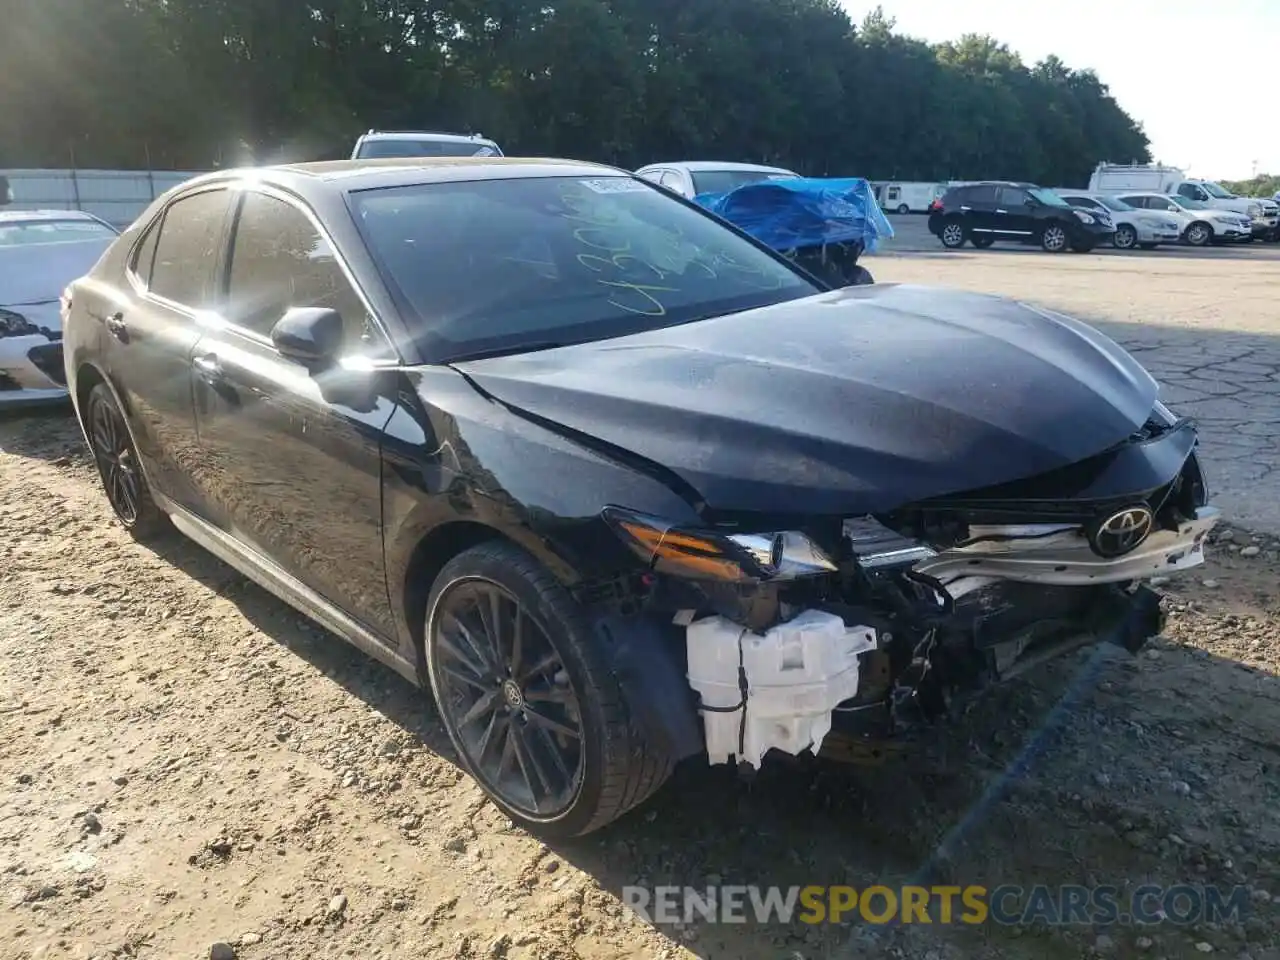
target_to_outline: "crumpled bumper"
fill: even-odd
[[[56,402],[67,398],[61,340],[53,340],[40,333],[24,335],[0,337],[0,408]]]

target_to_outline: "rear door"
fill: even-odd
[[[194,397],[205,495],[214,508],[214,523],[385,639],[395,635],[386,590],[381,518],[381,434],[395,406],[395,354],[317,222],[297,198],[255,187],[244,190],[234,216],[227,272],[225,325],[208,331],[195,350]],[[280,355],[269,337],[275,324],[291,306],[335,308],[345,320],[344,366],[316,372]]]
[[[994,185],[980,184],[967,187],[963,196],[960,208],[971,233],[981,236],[987,236],[998,240],[1001,235],[1001,224],[997,215],[997,189]]]
[[[99,320],[105,325],[104,363],[120,398],[148,479],[156,491],[192,511],[203,514],[205,507],[195,475],[201,464],[195,450],[195,429],[191,385],[192,351],[220,307],[217,278],[223,255],[230,192],[225,186],[199,190],[179,196],[159,215],[136,244],[126,266],[131,293],[126,306],[109,306]]]

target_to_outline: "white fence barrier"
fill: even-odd
[[[169,189],[195,176],[197,172],[49,169],[0,170],[0,175],[7,176],[14,196],[14,203],[1,209],[74,209],[91,213],[121,228],[126,226],[139,216],[154,199]]]

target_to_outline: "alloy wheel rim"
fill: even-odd
[[[93,450],[108,500],[118,517],[127,525],[135,523],[139,515],[140,488],[136,460],[122,420],[115,410],[104,402],[96,401],[91,412],[91,434]]]
[[[1136,239],[1136,233],[1130,228],[1126,227],[1122,227],[1117,231],[1115,240],[1116,246],[1122,249],[1128,249],[1135,245]]]
[[[431,650],[440,710],[477,778],[488,791],[531,820],[552,820],[572,806],[582,783],[584,768],[584,731],[578,697],[562,658],[541,626],[509,591],[492,581],[472,577],[448,586],[437,601]]]
[[[963,234],[961,229],[958,225],[952,224],[944,227],[943,236],[944,241],[949,245],[957,245],[962,240]]]
[[[1057,250],[1062,248],[1065,244],[1066,240],[1065,233],[1061,228],[1055,227],[1051,227],[1045,231],[1044,240],[1045,246],[1052,250]]]
[[[1188,232],[1188,236],[1192,243],[1197,244],[1203,243],[1207,235],[1207,231],[1203,224],[1194,224]]]

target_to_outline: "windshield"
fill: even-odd
[[[780,260],[700,212],[645,181],[625,177],[583,178],[556,177],[436,183],[354,192],[353,210],[369,247],[425,355],[433,362],[615,337],[763,306],[819,293],[820,288]]]
[[[797,174],[786,172],[751,170],[701,170],[691,172],[695,194],[723,193],[747,184],[770,180],[799,178]]]
[[[81,219],[38,219],[0,223],[0,246],[16,246],[99,240],[113,238],[117,235],[113,229],[97,221]]]
[[[1185,209],[1196,210],[1202,210],[1211,209],[1209,204],[1205,202],[1184,197],[1180,195],[1169,195],[1168,199],[1172,201]]]
[[[1210,181],[1205,181],[1200,184],[1206,192],[1212,197],[1220,199],[1233,199],[1236,195],[1226,190],[1218,184]]]
[[[1028,193],[1037,200],[1046,205],[1056,207],[1069,207],[1070,205],[1057,194],[1050,190],[1042,188],[1029,188]]]
[[[1096,198],[1097,202],[1114,212],[1125,212],[1134,210],[1135,208],[1121,200],[1117,198],[1106,196],[1101,196]]]
[[[491,145],[476,141],[461,141],[415,138],[370,140],[361,144],[358,158],[365,159],[390,158],[500,156],[501,152]]]

